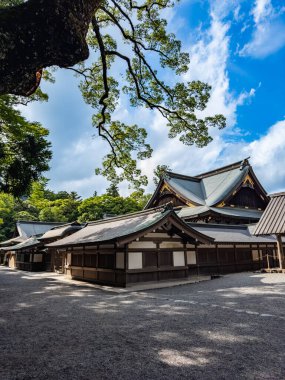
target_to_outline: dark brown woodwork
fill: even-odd
[[[247,187],[242,187],[238,190],[236,194],[227,200],[226,205],[228,206],[233,205],[237,207],[242,207],[240,208],[246,207],[254,209],[258,209],[259,208],[263,210],[266,208],[268,202],[264,201],[258,194],[254,188],[245,186]]]

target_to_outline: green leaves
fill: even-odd
[[[187,145],[196,144],[199,148],[206,145],[213,139],[209,136],[208,127],[224,128],[226,119],[221,115],[216,115],[203,118],[198,116],[206,108],[210,95],[211,87],[199,81],[183,82],[179,76],[188,71],[190,60],[188,53],[181,51],[181,42],[177,40],[174,34],[167,31],[167,21],[162,17],[163,11],[174,6],[179,1],[157,0],[144,0],[140,1],[126,0],[104,0],[92,20],[92,24],[88,36],[88,43],[93,51],[94,63],[85,63],[74,69],[82,79],[80,87],[85,101],[95,109],[92,121],[100,136],[109,144],[110,152],[105,156],[101,167],[96,169],[96,173],[104,176],[110,181],[116,184],[122,181],[126,180],[137,189],[147,184],[147,179],[138,167],[138,161],[149,158],[153,150],[147,142],[147,130],[136,125],[127,125],[113,117],[122,92],[128,97],[130,105],[134,107],[145,107],[152,110],[157,110],[166,120],[170,138],[178,137],[181,142]]]
[[[0,191],[4,191],[12,194],[18,197],[23,195],[29,193],[32,182],[38,180],[41,176],[43,172],[49,169],[48,163],[51,158],[51,145],[46,139],[49,132],[38,123],[31,123],[26,120],[15,107],[18,103],[20,98],[8,96],[2,96],[0,99]]]

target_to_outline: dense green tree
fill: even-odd
[[[144,208],[150,199],[152,195],[153,194],[144,194],[144,191],[134,191],[134,192],[130,194],[129,198],[135,200],[138,205],[139,209],[140,210],[144,209]]]
[[[0,229],[0,240],[2,241],[7,239],[11,237],[15,229],[15,214],[16,202],[13,196],[8,194],[0,193],[0,224],[1,222]]]
[[[167,175],[167,172],[171,172],[172,171],[168,165],[158,165],[154,171],[153,183],[154,182],[157,186],[160,180],[161,179]]]
[[[15,108],[19,101],[19,98],[8,96],[2,96],[0,99],[0,191],[13,194],[16,196],[20,196],[29,192],[33,181],[37,181],[41,176],[43,172],[49,169],[48,163],[51,157],[50,143],[47,141],[48,131],[38,123],[32,123],[27,121],[21,114],[19,110]]]
[[[82,222],[101,219],[107,214],[112,215],[120,215],[132,212],[138,211],[141,209],[139,204],[136,201],[136,200],[130,197],[125,198],[121,197],[114,197],[107,195],[103,195],[94,197],[83,200],[78,208],[79,214],[79,221]]]
[[[198,117],[199,112],[205,110],[210,96],[211,86],[199,81],[182,82],[180,76],[188,70],[190,61],[188,54],[181,51],[181,44],[172,33],[167,33],[167,21],[162,17],[163,11],[174,6],[179,0],[158,0],[84,0],[78,5],[70,0],[54,0],[51,4],[42,0],[28,0],[24,5],[14,8],[14,18],[19,12],[19,23],[18,28],[21,32],[22,41],[26,41],[27,22],[22,26],[21,11],[33,18],[36,27],[41,20],[46,46],[43,50],[39,40],[40,29],[33,30],[35,41],[31,47],[26,48],[31,50],[38,47],[38,51],[31,51],[31,62],[26,62],[27,71],[32,70],[34,74],[46,66],[53,64],[66,67],[72,62],[85,59],[87,51],[85,44],[86,26],[91,19],[91,24],[87,39],[89,47],[93,50],[92,59],[75,67],[68,67],[82,79],[80,87],[84,99],[95,111],[92,120],[99,136],[109,144],[111,150],[104,159],[101,168],[97,168],[96,173],[101,174],[114,183],[127,180],[136,188],[147,184],[147,179],[137,165],[137,161],[149,158],[153,152],[147,141],[147,130],[141,126],[125,124],[114,118],[114,112],[123,93],[128,97],[131,106],[144,107],[159,112],[166,120],[170,138],[178,137],[181,142],[187,145],[195,144],[201,148],[211,141],[208,131],[209,126],[225,127],[225,118],[221,115],[209,116],[204,118]],[[5,24],[10,31],[7,19],[13,10],[8,9],[0,11],[0,37],[2,20],[2,35],[5,35]],[[9,50],[4,41],[2,58],[5,62],[5,47],[10,52],[7,56],[18,53],[17,49]],[[63,29],[62,38],[51,38],[59,27]],[[76,29],[70,20],[74,20],[82,27]],[[54,22],[50,25],[48,19],[54,15]],[[118,73],[118,67],[125,67],[122,71]],[[46,8],[47,19],[43,17]],[[64,38],[70,31],[70,38]],[[19,84],[20,90],[22,84],[21,80]],[[70,48],[77,45],[77,49]]]
[[[106,195],[113,197],[118,197],[120,196],[118,186],[116,184],[112,183],[111,183],[109,187],[106,190]]]
[[[50,221],[57,222],[55,221],[64,222],[71,222],[77,220],[79,215],[78,211],[78,207],[81,201],[73,200],[68,198],[66,199],[58,199],[54,201],[47,201],[46,206],[41,209],[39,213],[39,220],[44,221]]]

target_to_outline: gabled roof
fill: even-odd
[[[49,222],[29,221],[17,221],[16,224],[17,229],[19,236],[21,236],[25,238],[28,238],[35,235],[41,235],[50,230],[50,229],[61,225],[65,223],[55,222]]]
[[[38,246],[38,245],[42,243],[37,239],[38,238],[34,236],[30,238],[29,238],[22,242],[18,244],[11,246],[6,247],[2,247],[0,250],[5,251],[14,251],[23,249],[30,248]]]
[[[190,226],[195,229],[199,232],[210,236],[215,239],[215,243],[251,243],[255,244],[260,243],[260,244],[271,243],[275,243],[276,241],[273,236],[261,236],[257,237],[252,234],[252,231],[254,227],[253,225],[245,226],[247,225],[231,226],[225,225],[205,224],[189,223]]]
[[[278,193],[271,195],[271,199],[260,220],[258,223],[254,232],[255,235],[261,235],[280,234],[285,235],[285,194],[284,192]]]
[[[0,243],[0,247],[13,245],[18,244],[26,240],[26,238],[21,236],[17,236],[17,237],[9,239]]]
[[[62,225],[54,227],[48,231],[44,233],[42,237],[38,238],[41,240],[44,240],[57,239],[61,238],[67,235],[75,232],[79,230],[84,226],[82,225],[75,221],[76,222],[69,223]]]
[[[183,219],[192,218],[202,216],[209,214],[225,215],[233,218],[237,218],[254,219],[258,220],[261,218],[263,211],[246,209],[234,207],[235,208],[227,207],[211,207],[207,206],[187,207],[188,206],[180,208],[176,211],[179,217]]]
[[[2,242],[0,242],[0,246],[9,246],[20,243],[24,241],[32,236],[41,235],[53,228],[57,226],[63,225],[65,223],[57,222],[50,222],[28,221],[17,221],[16,224],[16,231],[15,235],[18,234],[18,236],[12,238]]]
[[[50,247],[66,247],[87,244],[92,244],[108,242],[116,242],[120,244],[124,244],[132,241],[150,231],[166,223],[174,226],[180,229],[184,236],[192,239],[196,239],[202,242],[212,242],[212,239],[196,231],[181,220],[172,209],[167,206],[157,208],[141,212],[129,214],[123,216],[87,223],[87,225],[79,231],[65,238],[45,246]]]
[[[265,191],[257,179],[247,159],[246,159],[218,169],[195,176],[187,176],[167,171],[164,177],[160,182],[155,192],[145,208],[151,207],[152,203],[164,185],[165,186],[179,197],[187,204],[189,203],[195,206],[216,206],[232,194],[242,183],[248,174],[252,176],[266,198],[266,193]]]

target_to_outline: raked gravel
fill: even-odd
[[[264,274],[246,273],[229,275],[215,280],[170,288],[128,293],[114,293],[99,289],[60,282],[56,277],[12,270],[0,266],[0,380],[56,379],[73,380],[122,379],[126,380],[147,379],[257,379],[280,380],[285,379],[285,274]]]

